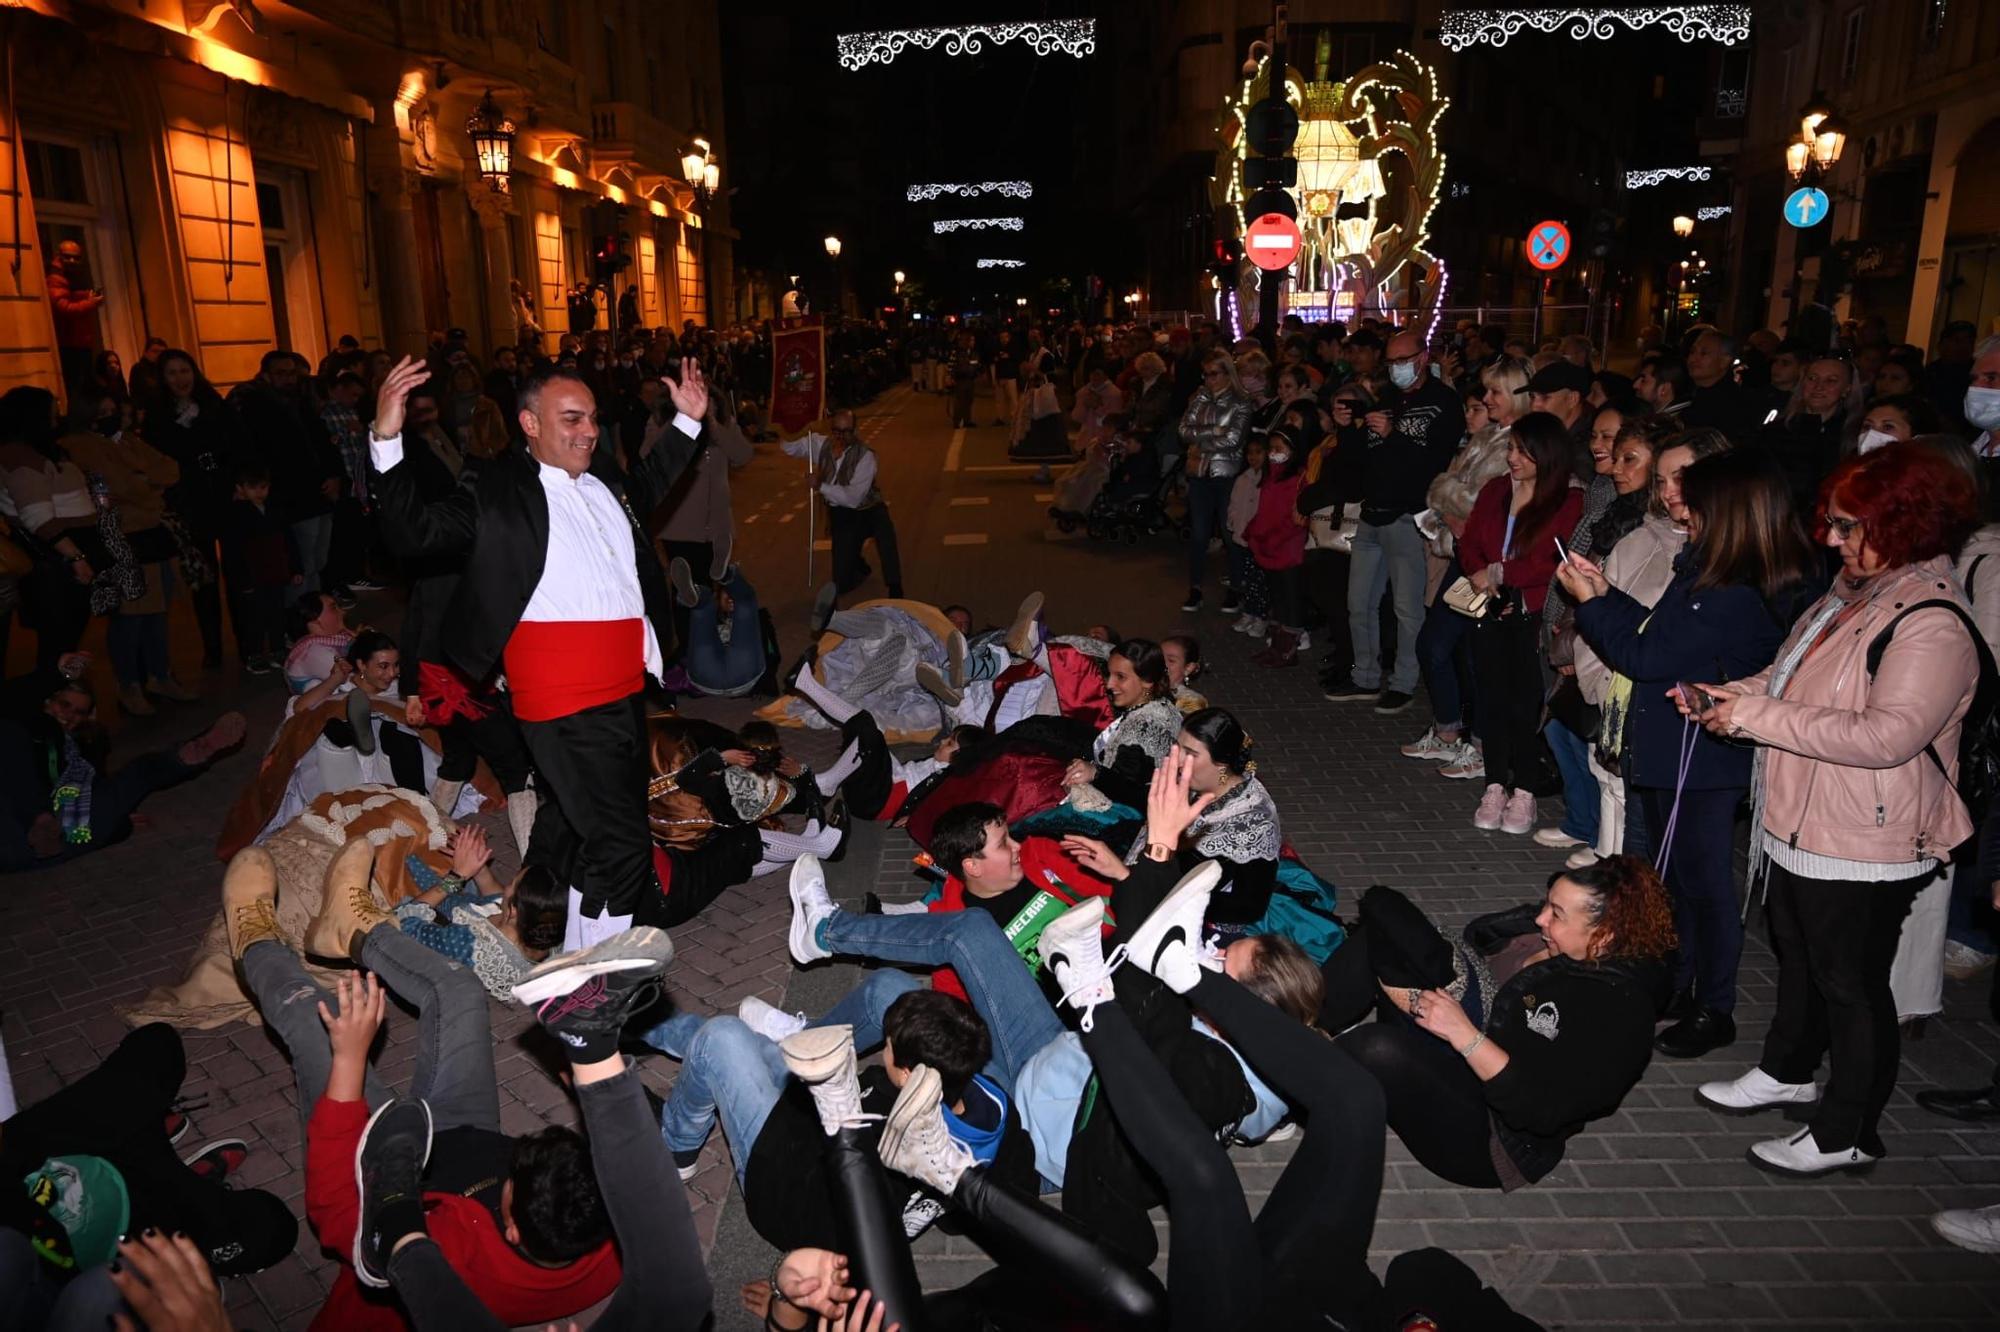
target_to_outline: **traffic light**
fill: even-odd
[[[1209,267],[1210,273],[1221,281],[1225,289],[1237,285],[1242,249],[1241,239],[1235,237],[1220,237],[1213,242],[1213,257]]]
[[[596,237],[593,258],[593,275],[598,282],[609,282],[613,276],[628,267],[631,261],[625,237],[615,234],[606,234]]]

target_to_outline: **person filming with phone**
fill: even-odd
[[[1674,1057],[1694,1057],[1735,1041],[1736,974],[1744,937],[1733,880],[1734,815],[1751,781],[1751,752],[1684,719],[1668,692],[1684,680],[1723,681],[1749,676],[1770,664],[1797,610],[1804,604],[1813,558],[1782,474],[1757,453],[1732,451],[1690,463],[1678,476],[1689,536],[1666,589],[1651,608],[1608,583],[1599,565],[1579,555],[1558,567],[1557,577],[1576,605],[1576,631],[1620,678],[1607,693],[1607,709],[1625,708],[1622,771],[1629,788],[1627,850],[1650,855],[1670,890],[1680,943],[1665,1017],[1674,1021],[1654,1040],[1657,1050]]]
[[[1975,485],[1942,455],[1920,444],[1901,442],[1843,461],[1819,489],[1819,539],[1841,558],[1833,586],[1802,615],[1767,669],[1730,683],[1690,679],[1714,704],[1696,713],[1699,700],[1681,696],[1677,705],[1714,735],[1757,745],[1751,856],[1753,885],[1761,870],[1768,887],[1768,922],[1778,965],[1777,1007],[1758,1065],[1737,1079],[1703,1084],[1699,1098],[1727,1114],[1805,1106],[1809,1126],[1751,1147],[1751,1163],[1775,1173],[1806,1176],[1870,1167],[1885,1151],[1878,1124],[1895,1082],[1901,1041],[1889,977],[1900,929],[1918,893],[1974,829],[1956,784],[1961,728],[1981,677],[1982,647],[1952,569],[1951,555],[1977,521]],[[1823,1089],[1813,1080],[1824,1057],[1830,1070]]]

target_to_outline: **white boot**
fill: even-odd
[[[1785,1084],[1771,1077],[1760,1068],[1754,1068],[1735,1080],[1710,1082],[1701,1085],[1697,1092],[1698,1099],[1711,1108],[1732,1115],[1747,1115],[1767,1109],[1796,1105],[1811,1105],[1818,1100],[1818,1089],[1815,1083]]]
[[[918,1064],[910,1074],[886,1120],[877,1150],[883,1165],[924,1183],[945,1197],[951,1198],[964,1171],[976,1164],[970,1149],[951,1136],[943,1118],[940,1074],[927,1065]]]
[[[882,1117],[864,1112],[857,1073],[851,1026],[836,1025],[803,1030],[780,1043],[781,1054],[790,1072],[809,1088],[827,1136],[832,1136],[842,1128],[854,1128]]]
[[[434,781],[430,794],[431,801],[441,815],[448,819],[453,817],[454,810],[465,783],[457,780],[439,778]]]
[[[1104,899],[1089,896],[1047,926],[1037,940],[1037,951],[1061,988],[1063,1001],[1081,1010],[1080,1030],[1087,1032],[1093,1030],[1095,1006],[1114,1001],[1115,993],[1111,977],[1111,966],[1124,957],[1114,953],[1114,962],[1108,965],[1102,949],[1101,931],[1104,919]]]
[[[1874,1165],[1879,1158],[1863,1151],[1857,1146],[1837,1151],[1827,1151],[1818,1147],[1810,1126],[1794,1134],[1758,1143],[1750,1148],[1747,1155],[1751,1164],[1772,1173],[1809,1178],[1841,1170],[1865,1171]]]

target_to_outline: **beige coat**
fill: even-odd
[[[1608,582],[1644,606],[1653,607],[1673,579],[1673,562],[1685,545],[1686,534],[1664,516],[1650,513],[1640,526],[1616,542],[1602,569]],[[1573,662],[1579,689],[1586,701],[1596,706],[1603,704],[1613,673],[1580,634],[1572,635],[1574,645]]]
[[[1961,724],[1978,682],[1978,660],[1971,636],[1955,616],[1941,608],[1917,613],[1898,626],[1871,681],[1865,668],[1868,645],[1902,608],[1928,598],[1964,601],[1948,559],[1941,557],[1883,574],[1864,594],[1867,604],[1801,661],[1780,699],[1764,697],[1771,670],[1714,688],[1739,697],[1732,712],[1731,732],[1770,747],[1765,770],[1764,830],[1805,851],[1861,862],[1895,864],[1926,858],[1944,859],[1975,830],[1954,786]],[[1803,615],[1777,657],[1788,657],[1801,633],[1840,590],[1837,586]],[[1950,773],[1946,774],[1925,754],[1932,745]]]

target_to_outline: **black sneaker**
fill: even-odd
[[[380,1107],[369,1119],[355,1153],[355,1165],[359,1220],[355,1230],[352,1259],[356,1276],[363,1284],[380,1289],[389,1287],[388,1266],[391,1249],[404,1235],[387,1233],[382,1214],[392,1207],[413,1205],[421,1225],[422,1176],[430,1155],[433,1128],[430,1108],[422,1099],[396,1099]]]
[[[684,1183],[690,1181],[699,1171],[700,1148],[690,1151],[674,1150],[672,1154],[678,1177]]]
[[[1355,684],[1350,674],[1345,673],[1323,680],[1323,696],[1330,701],[1354,701],[1377,698],[1380,692],[1379,688],[1365,688]]]
[[[1385,689],[1380,695],[1373,710],[1378,715],[1396,715],[1410,707],[1414,701],[1411,693]]]
[[[1226,589],[1220,608],[1221,612],[1225,614],[1240,612],[1240,601],[1234,589]]]
[[[1198,612],[1202,606],[1202,591],[1197,587],[1191,587],[1187,597],[1181,605],[1180,610],[1184,612]]]
[[[204,1180],[219,1183],[239,1169],[247,1159],[248,1147],[246,1140],[238,1137],[227,1137],[204,1144],[186,1156],[183,1163],[195,1174]]]
[[[838,591],[836,583],[829,581],[821,586],[817,591],[811,615],[811,630],[815,638],[827,631],[832,615],[837,607]]]
[[[543,1028],[566,1046],[572,1062],[591,1062],[612,1056],[628,1016],[657,996],[661,988],[661,975],[673,955],[673,944],[666,932],[652,927],[636,927],[577,952],[550,959],[531,970],[512,990],[518,1002],[539,1005],[536,1016]]]

